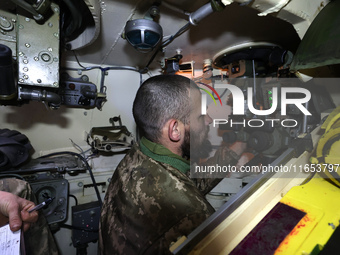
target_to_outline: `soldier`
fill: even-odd
[[[0,227],[9,222],[12,231],[17,231],[22,227],[24,231],[24,239],[26,254],[39,255],[55,255],[59,254],[56,244],[48,226],[46,219],[36,211],[29,213],[28,211],[35,206],[36,200],[33,191],[27,182],[12,178],[0,179]]]
[[[133,106],[133,115],[142,135],[139,145],[135,145],[127,154],[118,166],[114,173],[106,194],[101,215],[99,241],[99,254],[171,254],[169,250],[170,245],[182,236],[186,236],[215,211],[205,198],[205,194],[211,190],[218,182],[207,180],[194,180],[189,177],[190,171],[190,146],[197,151],[205,152],[208,129],[212,119],[207,115],[201,115],[201,95],[197,85],[187,78],[175,75],[160,75],[147,79],[138,90]],[[226,164],[236,164],[240,154],[224,148],[217,159]]]

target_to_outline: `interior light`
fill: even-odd
[[[141,52],[146,53],[152,51],[158,44],[161,40],[163,35],[163,31],[161,26],[156,22],[152,20],[144,19],[134,19],[136,20],[131,20],[126,23],[125,30],[125,37],[130,44],[136,49]]]

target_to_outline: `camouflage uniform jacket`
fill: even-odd
[[[58,255],[59,253],[56,243],[45,218],[43,215],[39,215],[37,222],[31,224],[29,230],[24,233],[26,255]],[[6,179],[0,179],[0,190],[3,191],[9,192],[25,199],[32,201],[37,204],[35,196],[30,186],[27,182],[20,180],[12,178]]]
[[[101,215],[99,239],[99,254],[170,254],[169,247],[171,243],[176,241],[179,237],[188,235],[208,217],[215,211],[205,198],[203,193],[197,188],[197,184],[177,168],[170,164],[157,161],[143,153],[138,146],[134,146],[120,163],[114,173],[106,194]],[[169,153],[170,159],[175,154]]]

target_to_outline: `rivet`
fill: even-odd
[[[42,60],[45,62],[51,61],[49,60],[51,59],[50,55],[49,55],[45,53],[41,55]]]

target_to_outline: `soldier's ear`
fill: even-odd
[[[168,135],[170,140],[174,142],[177,142],[181,140],[182,133],[183,131],[181,129],[181,124],[178,120],[174,119],[171,119],[168,123]]]

